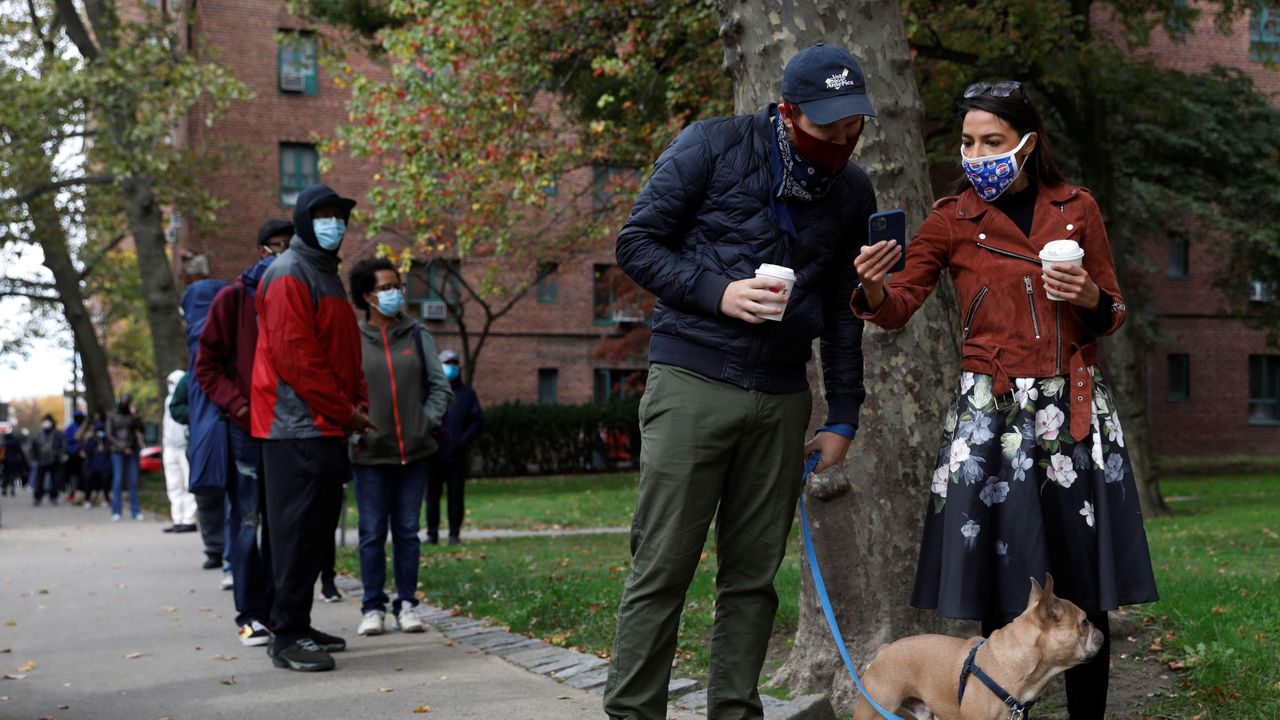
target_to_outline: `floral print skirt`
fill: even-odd
[[[1055,592],[1093,614],[1123,605],[1154,601],[1157,595],[1134,477],[1119,419],[1110,392],[1096,367],[1089,368],[1094,380],[1090,435],[1078,443],[1070,436],[1070,409],[1063,377],[1015,380],[1012,394],[993,397],[991,376],[964,371],[958,395],[945,420],[945,441],[938,456],[927,507],[912,606],[936,609],[942,617],[1005,621],[1021,613],[1026,607],[1032,576],[1043,583],[1046,570],[1054,575]]]

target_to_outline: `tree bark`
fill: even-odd
[[[124,196],[129,227],[135,243],[143,297],[151,339],[159,398],[167,395],[166,377],[171,371],[187,367],[185,338],[179,311],[178,296],[165,248],[162,211],[156,200],[152,181],[145,176],[133,175],[122,180],[121,187]]]
[[[946,409],[953,395],[959,359],[954,292],[948,278],[903,331],[888,332],[867,324],[863,343],[867,400],[863,407],[858,435],[845,463],[811,481],[807,493],[814,540],[831,599],[852,657],[861,669],[881,643],[903,636],[941,628],[933,613],[914,610],[909,605],[922,518]],[[735,79],[737,112],[750,112],[777,98],[784,63],[798,50],[820,41],[843,45],[858,59],[867,77],[868,94],[880,115],[868,123],[856,161],[874,178],[880,208],[902,207],[912,227],[918,226],[932,203],[922,131],[923,105],[916,88],[899,5],[870,0],[805,2],[798,0],[718,0],[727,67]],[[855,695],[822,615],[805,563],[801,593],[799,625],[790,657],[773,680],[798,693],[828,692],[839,714],[850,713]],[[826,412],[817,364],[811,363],[815,426]]]

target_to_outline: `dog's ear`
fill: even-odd
[[[1053,596],[1054,581],[1053,577],[1050,573],[1046,572],[1046,581],[1043,589],[1045,595],[1049,596]]]
[[[1043,592],[1043,589],[1039,583],[1034,577],[1030,577],[1031,588],[1028,600],[1028,607],[1031,607],[1037,604]]]

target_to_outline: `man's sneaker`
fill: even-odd
[[[386,613],[382,611],[372,610],[365,613],[357,629],[357,634],[361,636],[374,636],[383,634],[384,630],[384,620]]]
[[[337,589],[335,584],[331,582],[326,583],[322,583],[322,591],[321,593],[323,602],[328,603],[334,603],[342,600],[342,596]]]
[[[310,628],[306,631],[309,638],[320,647],[327,652],[331,653],[344,651],[346,648],[346,642],[343,638],[325,633],[314,628]]]
[[[110,519],[114,522],[119,522],[121,519],[121,515],[117,513],[113,513]]]
[[[234,586],[234,576],[229,572],[224,572],[222,579],[220,582],[220,588],[223,590],[233,590]]]
[[[183,533],[196,532],[198,529],[197,525],[193,524],[178,524],[174,526],[174,533]]]
[[[222,555],[219,553],[214,553],[206,552],[206,559],[202,565],[202,569],[216,569],[222,567]],[[119,515],[114,515],[113,520],[119,520]]]
[[[270,639],[271,635],[268,629],[260,622],[255,620],[242,626],[239,631],[240,642],[245,646],[260,646],[267,645]]]
[[[174,524],[168,527],[167,527],[162,530],[163,533],[174,533],[178,532],[178,524]]]
[[[333,658],[309,637],[303,637],[269,654],[275,667],[307,672],[326,671],[334,669],[335,665]]]
[[[136,521],[144,521],[145,519],[145,515],[141,513],[137,513],[133,515],[133,519]]]
[[[397,618],[401,631],[407,633],[420,633],[425,632],[426,628],[425,624],[418,614],[418,606],[405,603],[401,608]]]

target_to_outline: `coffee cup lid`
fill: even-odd
[[[1055,240],[1046,244],[1039,254],[1042,259],[1055,260],[1064,259],[1074,259],[1083,255],[1083,250],[1076,241],[1067,239],[1062,240]]]
[[[759,275],[766,275],[794,281],[796,277],[794,271],[788,267],[765,263],[760,265],[756,272]]]

